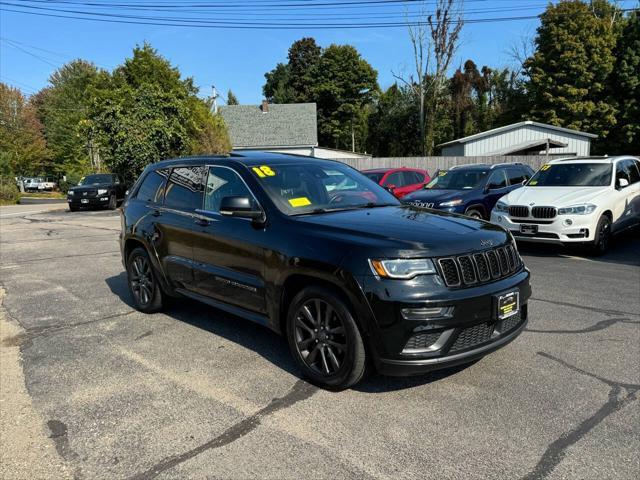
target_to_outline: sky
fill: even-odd
[[[193,77],[201,96],[210,95],[213,84],[221,94],[221,105],[225,102],[227,90],[231,89],[243,104],[260,104],[265,74],[279,62],[286,62],[287,51],[292,42],[306,36],[314,37],[320,46],[335,44],[352,44],[377,71],[380,85],[383,89],[394,83],[394,74],[409,74],[412,67],[412,53],[405,18],[417,18],[420,9],[431,12],[435,0],[346,0],[247,0],[243,1],[195,0],[0,0],[0,80],[31,94],[46,86],[50,75],[58,67],[75,58],[86,59],[105,69],[112,69],[129,57],[135,45],[147,41],[186,76]],[[471,23],[476,19],[537,16],[548,2],[544,0],[465,0],[463,17],[469,21],[463,27],[461,40],[452,68],[457,68],[470,58],[479,66],[501,67],[515,65],[508,50],[524,38],[532,38],[539,23],[537,18],[481,23]],[[236,26],[259,23],[274,29],[227,28],[232,22]],[[360,25],[374,22],[375,28],[345,28],[345,24]],[[622,8],[635,6],[636,0],[618,1]],[[179,23],[185,26],[139,24],[150,23]],[[382,27],[391,23],[398,26]],[[114,23],[127,21],[139,23]]]

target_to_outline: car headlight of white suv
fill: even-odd
[[[498,201],[494,207],[494,209],[496,212],[500,212],[504,213],[508,211],[508,206],[505,202],[499,201]]]
[[[572,206],[560,208],[558,210],[558,215],[584,215],[593,213],[596,210],[597,206],[592,204],[580,204]]]
[[[108,190],[106,189],[98,189],[97,194],[99,195],[103,195],[107,194]]]

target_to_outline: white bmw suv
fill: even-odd
[[[568,244],[573,243],[587,244],[595,254],[601,254],[607,250],[611,234],[619,232],[640,224],[640,161],[636,158],[628,156],[612,157],[583,157],[552,160],[540,168],[525,186],[509,193],[498,201],[491,214],[491,221],[508,229],[517,240]]]

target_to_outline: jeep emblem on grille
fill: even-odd
[[[495,243],[491,240],[481,240],[480,243],[481,247],[492,247],[494,244]]]

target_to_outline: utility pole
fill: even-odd
[[[213,101],[212,106],[212,110],[214,114],[217,114],[218,112],[217,98],[219,97],[217,90],[215,86],[216,85],[212,85],[212,99]]]

